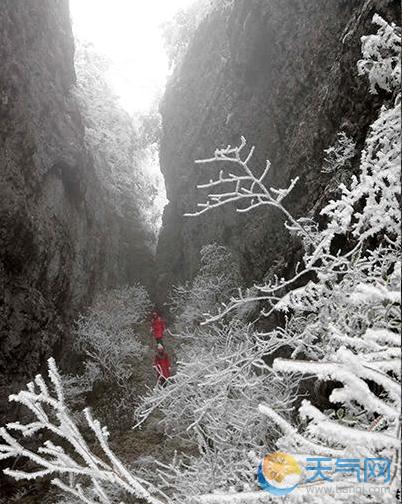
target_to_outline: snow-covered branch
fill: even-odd
[[[401,43],[401,28],[397,26],[393,23],[389,23],[376,13],[373,17],[373,23],[379,27],[377,33],[362,37],[362,54],[363,58],[358,62],[358,70],[360,75],[367,75],[370,83],[370,92],[376,94],[381,89],[390,92],[395,92],[400,88],[401,76],[401,65],[400,61]]]
[[[150,504],[162,504],[161,500],[154,495],[156,490],[152,485],[133,475],[112,451],[108,444],[109,434],[106,427],[102,427],[97,419],[93,418],[89,409],[84,410],[86,425],[92,434],[94,441],[101,447],[101,452],[97,449],[95,453],[78,427],[65,402],[61,378],[53,358],[48,360],[51,388],[47,385],[41,375],[36,376],[34,382],[29,383],[26,390],[10,396],[10,400],[25,406],[32,412],[35,418],[32,422],[24,424],[13,422],[0,429],[0,460],[12,458],[23,458],[30,462],[30,466],[21,469],[7,468],[3,472],[17,480],[24,479],[28,480],[51,476],[53,485],[89,504],[111,504],[112,501],[108,494],[107,486],[111,484],[123,494],[130,494],[143,499]],[[30,438],[41,432],[44,443],[36,449],[24,447],[21,438]],[[11,432],[20,433],[18,437]]]
[[[240,174],[236,174],[226,170],[221,170],[217,179],[196,186],[200,190],[218,187],[222,189],[222,192],[210,192],[206,203],[198,203],[199,211],[185,214],[185,216],[198,216],[208,211],[230,203],[245,203],[245,205],[236,205],[236,211],[240,213],[248,212],[262,206],[271,206],[282,212],[293,226],[306,235],[308,234],[297,220],[296,221],[281,203],[286,198],[296,185],[298,178],[292,179],[288,187],[280,189],[269,187],[266,184],[271,165],[268,160],[261,175],[257,175],[250,166],[255,147],[251,147],[247,152],[247,143],[245,138],[241,136],[241,144],[236,147],[228,146],[223,149],[216,149],[214,157],[195,161],[197,164],[224,163],[230,163],[240,167]]]

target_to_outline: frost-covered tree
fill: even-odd
[[[274,206],[289,218],[287,228],[300,236],[306,249],[303,261],[290,281],[279,278],[258,287],[258,300],[271,307],[262,312],[266,316],[280,310],[288,316],[282,335],[284,343],[291,351],[288,359],[274,359],[273,370],[284,376],[291,374],[330,382],[334,389],[328,398],[334,409],[326,411],[305,398],[299,410],[300,426],[289,423],[267,399],[258,407],[262,415],[282,430],[283,435],[277,442],[276,447],[291,453],[350,458],[388,458],[391,462],[391,492],[383,496],[383,502],[394,502],[395,493],[400,484],[400,335],[400,179],[400,29],[376,15],[372,21],[379,26],[378,33],[362,38],[363,59],[358,63],[360,73],[369,77],[371,93],[381,89],[386,97],[378,117],[370,127],[360,159],[360,172],[348,186],[340,185],[340,198],[331,202],[320,212],[327,217],[327,224],[321,229],[313,221],[304,219],[294,220],[282,206],[282,199],[290,192],[268,188],[264,182],[266,172],[257,177],[249,167],[252,152],[242,158],[245,140],[239,148],[219,150],[211,161],[235,162],[244,172],[240,175],[220,173],[219,178],[202,187],[224,187],[223,191],[210,194],[209,200],[198,213],[203,213],[228,202],[235,202],[239,211],[249,211],[260,205]],[[224,494],[203,496],[202,502],[260,502],[261,492],[240,495],[228,494],[228,489]],[[216,322],[242,304],[250,301],[245,295],[234,299],[209,320]],[[379,502],[376,493],[354,495],[354,502]],[[349,482],[346,475],[337,473],[334,478],[338,483]],[[294,284],[312,275],[313,279],[295,289]],[[309,495],[309,502],[320,502],[320,498]],[[342,235],[344,246],[335,247]],[[333,502],[340,502],[342,498],[331,497]],[[272,332],[261,336],[270,339]]]

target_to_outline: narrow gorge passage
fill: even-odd
[[[398,0],[0,0],[0,504],[252,504],[286,502],[290,504],[395,504],[400,501],[400,446],[401,380],[400,315],[401,9]]]

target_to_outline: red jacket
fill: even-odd
[[[153,319],[152,320],[152,330],[154,337],[158,340],[163,338],[165,327],[165,323],[163,319],[159,316],[158,316]]]
[[[158,378],[162,378],[167,379],[170,377],[170,361],[168,355],[166,351],[165,350],[162,354],[158,354],[155,356],[154,363],[154,367],[157,373],[158,377]]]

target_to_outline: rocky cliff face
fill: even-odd
[[[169,83],[161,110],[163,118],[163,134],[160,153],[161,167],[165,177],[169,202],[165,211],[158,251],[160,292],[164,293],[170,284],[193,276],[199,265],[199,250],[203,244],[217,241],[230,247],[242,260],[244,277],[247,282],[258,280],[275,267],[283,270],[294,262],[298,245],[291,242],[277,213],[266,208],[251,215],[235,215],[230,207],[222,208],[196,219],[183,218],[183,213],[193,209],[201,197],[194,186],[210,179],[217,171],[217,167],[200,168],[194,165],[194,159],[211,156],[217,146],[237,145],[242,134],[256,147],[253,166],[261,170],[269,158],[272,164],[269,186],[286,187],[291,179],[299,175],[300,180],[286,204],[294,215],[301,216],[320,207],[331,192],[331,175],[321,173],[324,155],[323,150],[333,144],[339,131],[343,131],[357,142],[358,149],[378,107],[377,96],[369,95],[366,80],[357,75],[356,63],[360,57],[361,35],[373,32],[371,20],[375,11],[389,20],[397,19],[399,6],[397,1],[299,0],[238,0],[230,10],[213,12],[200,25],[191,42],[184,59]]]
[[[145,243],[146,233],[137,220],[115,214],[108,202],[108,196],[96,176],[90,154],[84,148],[84,131],[79,110],[71,93],[75,78],[73,59],[74,47],[67,0],[37,0],[30,2],[3,0],[0,7],[0,309],[0,377],[1,403],[9,383],[17,383],[40,370],[40,365],[46,365],[46,356],[55,352],[61,357],[68,324],[77,311],[86,304],[98,289],[139,280],[149,284],[152,277],[152,257]]]

